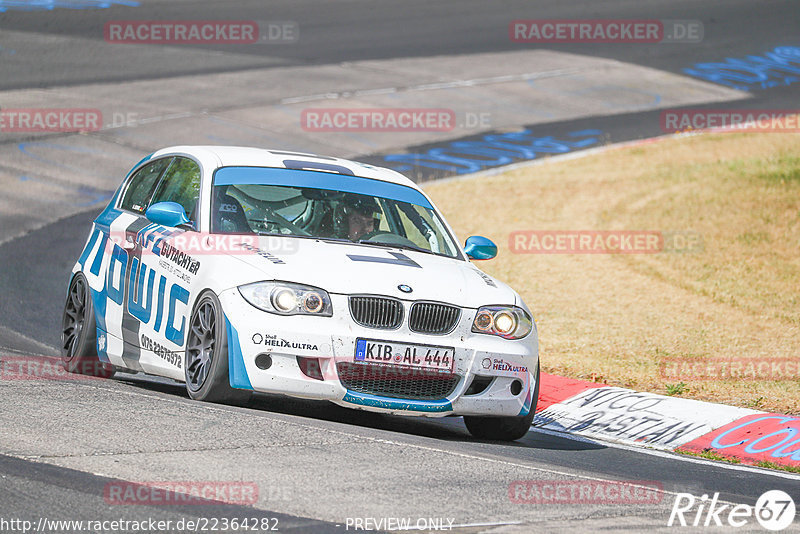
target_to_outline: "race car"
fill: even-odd
[[[102,213],[96,218],[70,279],[62,323],[62,361],[68,371],[108,377],[118,370],[148,373],[184,382],[191,399],[240,404],[256,392],[326,400],[346,407],[387,413],[436,417],[461,415],[473,437],[512,441],[525,435],[532,424],[539,388],[538,333],[532,314],[515,290],[478,269],[471,261],[495,258],[497,246],[485,237],[469,236],[463,249],[430,198],[409,179],[392,170],[332,157],[244,147],[178,146],[156,151],[134,166]]]

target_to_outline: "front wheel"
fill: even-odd
[[[62,318],[61,349],[61,357],[64,368],[69,372],[104,378],[109,378],[115,373],[112,366],[100,361],[96,350],[97,332],[92,298],[87,280],[82,273],[77,273],[70,284]]]
[[[187,392],[192,399],[203,401],[239,404],[247,402],[251,396],[251,391],[232,388],[229,381],[228,350],[227,332],[221,306],[217,298],[212,292],[208,291],[200,297],[192,314],[187,342],[184,366]]]
[[[540,380],[540,368],[538,362],[535,378],[536,383],[533,394],[529,413],[524,416],[498,417],[474,416],[464,416],[465,425],[472,436],[481,439],[487,439],[503,441],[513,441],[521,438],[526,435],[533,421],[538,400]]]

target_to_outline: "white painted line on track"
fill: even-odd
[[[468,528],[491,527],[521,525],[525,523],[522,521],[503,521],[499,522],[482,522],[458,524],[447,525],[447,529],[449,530],[457,528]],[[408,527],[399,529],[392,532],[403,531],[428,531],[435,530],[430,527],[410,526]]]
[[[586,70],[587,69],[570,68],[548,71],[498,76],[483,78],[477,78],[466,80],[456,80],[403,87],[390,87],[366,90],[361,90],[325,93],[283,98],[279,101],[283,105],[362,96],[380,94],[387,94],[401,92],[414,92],[478,86],[549,78],[572,75]]]
[[[56,354],[58,349],[32,338],[4,326],[0,325],[0,334],[10,337],[17,337],[25,341],[42,349],[42,355],[49,356]],[[20,351],[20,350],[8,347],[0,346],[0,351],[22,355],[27,353],[29,351]],[[0,241],[0,245],[1,245],[7,241]]]
[[[699,457],[683,455],[674,452],[644,447],[638,447],[617,442],[598,439],[593,439],[582,436],[533,427],[534,432],[591,444],[600,444],[606,446],[629,451],[642,453],[657,457],[721,468],[736,471],[741,471],[800,481],[800,474],[751,466],[704,459]]]
[[[457,528],[495,527],[506,526],[521,525],[525,523],[522,521],[503,521],[501,522],[482,522],[447,525],[446,529],[451,530]],[[424,531],[439,530],[437,529],[433,529],[429,526],[425,527],[419,526],[407,526],[409,527],[399,528],[395,530],[389,530],[389,532],[414,531]],[[339,527],[343,525],[337,523],[335,526]]]
[[[205,115],[203,112],[180,112],[178,113],[174,113],[154,116],[137,119],[126,120],[121,124],[112,124],[105,126],[96,131],[101,132],[133,127],[171,120],[195,117]]]
[[[482,527],[491,527],[498,526],[517,525],[524,523],[521,521],[506,521],[504,522],[478,522],[474,523],[454,524],[453,523],[452,528],[459,528]]]

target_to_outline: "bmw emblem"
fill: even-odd
[[[410,293],[414,290],[411,287],[405,284],[401,284],[397,286],[399,290],[405,293]]]

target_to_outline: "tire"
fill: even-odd
[[[228,351],[227,333],[221,305],[212,291],[206,291],[200,297],[195,305],[190,320],[185,353],[184,366],[187,393],[193,400],[231,404],[244,404],[252,397],[252,391],[231,388],[229,380]]]
[[[96,350],[97,334],[96,322],[93,305],[93,301],[88,283],[83,273],[77,273],[73,278],[70,284],[62,318],[61,345],[61,357],[64,368],[70,373],[81,374],[103,378],[110,378],[114,373],[114,368],[109,364],[100,361]]]
[[[540,368],[537,361],[536,383],[532,397],[530,412],[524,416],[500,417],[474,416],[464,416],[465,425],[472,436],[476,438],[503,441],[513,441],[521,438],[527,434],[533,421],[538,400],[540,380]]]

